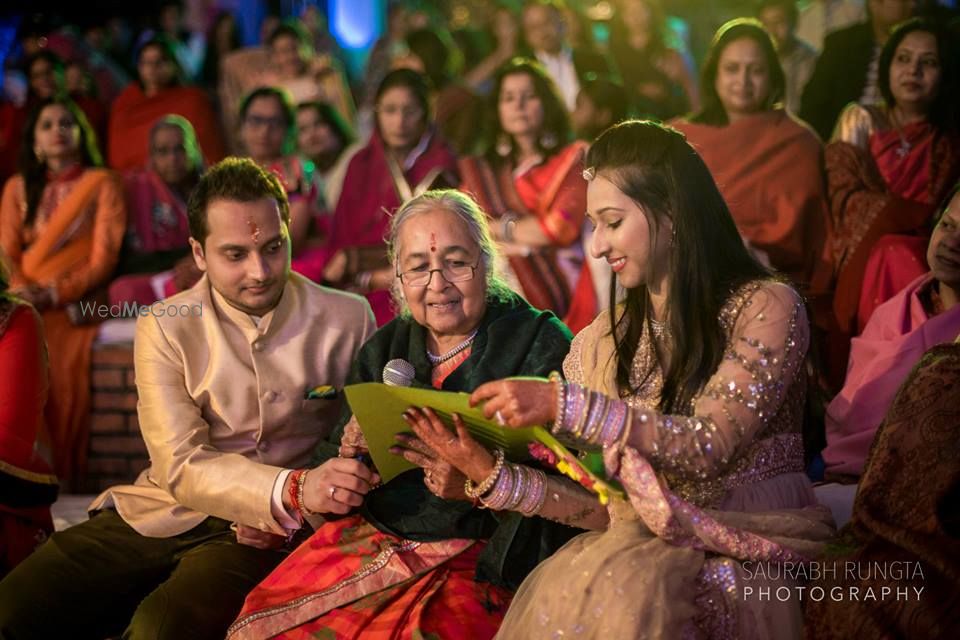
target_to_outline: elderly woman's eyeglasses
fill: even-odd
[[[478,257],[477,264],[471,265],[458,261],[447,263],[443,268],[431,269],[414,269],[402,272],[397,271],[397,275],[403,284],[414,287],[425,287],[429,285],[435,272],[439,272],[449,284],[468,281],[472,279],[480,263],[480,259]]]

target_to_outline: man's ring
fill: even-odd
[[[330,499],[334,499],[334,497],[337,487],[335,486],[331,486],[329,490],[329,495]]]
[[[505,426],[506,422],[503,416],[499,410],[498,409],[495,413],[495,417],[497,422],[500,426]]]

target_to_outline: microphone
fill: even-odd
[[[415,376],[415,370],[412,364],[403,359],[398,358],[390,360],[384,367],[382,374],[383,383],[389,386],[410,387]]]

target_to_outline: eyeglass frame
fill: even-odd
[[[470,281],[475,277],[477,269],[483,260],[481,255],[474,265],[467,265],[471,269],[470,276],[462,279],[452,280],[443,273],[446,267],[431,269],[424,272],[419,272],[412,270],[401,272],[398,265],[397,270],[395,274],[404,285],[419,288],[424,288],[429,287],[432,281],[433,273],[440,272],[441,276],[450,284]],[[428,277],[427,281],[421,285],[408,283],[404,281],[404,275],[411,273],[426,273]]]

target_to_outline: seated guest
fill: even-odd
[[[483,100],[466,85],[457,79],[462,74],[463,56],[446,30],[431,28],[415,30],[406,36],[406,53],[393,61],[394,68],[410,68],[425,74],[432,86],[431,102],[434,106],[435,120],[438,129],[457,155],[475,152],[481,138],[478,134],[478,123],[482,122]]]
[[[560,8],[562,3],[557,0],[534,0],[523,4],[522,25],[524,39],[527,50],[526,55],[539,61],[548,76],[556,87],[563,106],[567,112],[573,111],[581,85],[591,75],[603,77],[609,75],[609,65],[603,55],[593,50],[581,48],[572,48],[566,36],[564,18]]]
[[[818,54],[812,46],[796,37],[798,10],[795,0],[762,0],[758,6],[757,17],[774,40],[779,60],[784,72],[785,80],[784,106],[795,114],[800,111],[802,93],[813,72]]]
[[[49,357],[50,391],[45,413],[52,440],[56,474],[66,485],[73,486],[83,473],[86,456],[90,406],[90,379],[91,347],[97,332],[96,319],[77,302],[89,302],[106,284],[116,265],[126,224],[126,213],[120,181],[113,173],[99,168],[100,155],[82,113],[69,98],[52,98],[40,103],[29,117],[25,127],[18,174],[6,181],[0,206],[0,246],[10,259],[12,292],[33,305],[42,316]]]
[[[581,177],[584,142],[571,142],[570,122],[556,89],[541,65],[531,60],[515,59],[497,73],[489,116],[492,124],[484,155],[461,159],[462,190],[472,195],[493,220],[490,228],[509,262],[504,265],[507,281],[536,308],[551,310],[575,329],[584,326],[596,313],[595,295],[588,269],[583,266],[583,252],[579,242],[584,224],[585,184]],[[572,309],[577,319],[568,318]]]
[[[957,61],[946,32],[936,25],[919,19],[900,24],[885,45],[879,63],[879,83],[885,104],[871,108],[851,103],[843,113],[826,152],[828,187],[834,232],[833,253],[838,274],[834,310],[839,329],[852,336],[868,319],[858,317],[858,306],[863,292],[868,257],[880,238],[888,234],[924,235],[936,207],[960,177],[960,120],[956,115],[958,75]]]
[[[111,109],[108,139],[109,143],[107,158],[109,166],[118,171],[125,171],[142,168],[148,161],[150,131],[156,121],[167,114],[180,115],[190,122],[198,133],[199,141],[208,163],[216,162],[226,154],[220,129],[210,100],[203,90],[181,84],[178,62],[167,40],[157,36],[143,44],[137,57],[138,81],[127,86],[114,102]]]
[[[684,56],[668,38],[669,30],[662,3],[658,0],[622,0],[616,18],[611,23],[610,48],[629,98],[640,115],[665,120],[680,116],[699,106],[699,97],[694,73]]]
[[[626,119],[628,110],[628,103],[626,94],[622,86],[609,80],[588,80],[583,85],[577,97],[576,107],[571,116],[571,122],[577,139],[591,142],[608,128]]]
[[[332,459],[309,474],[290,470],[305,465],[318,441],[326,436],[340,412],[337,399],[307,399],[307,392],[320,383],[341,387],[358,350],[374,329],[369,307],[355,296],[326,290],[290,272],[287,200],[278,179],[247,160],[228,159],[212,168],[199,183],[189,202],[192,253],[206,275],[195,288],[169,299],[169,305],[200,308],[194,315],[148,315],[138,318],[135,348],[139,424],[152,462],[132,485],[113,487],[93,501],[90,520],[61,532],[0,582],[0,637],[54,638],[69,618],[72,636],[87,637],[123,636],[163,638],[221,638],[249,590],[284,557],[281,547],[287,533],[300,527],[302,512],[343,513],[367,491],[376,478],[357,460]]]
[[[298,22],[290,22],[277,25],[268,35],[264,47],[247,48],[231,52],[224,57],[221,65],[220,106],[224,129],[232,138],[239,129],[237,115],[245,96],[259,87],[278,87],[288,92],[294,104],[311,101],[318,101],[330,103],[347,122],[352,122],[355,114],[355,106],[343,72],[335,58],[328,54],[317,55],[309,40],[309,36]],[[239,140],[233,140],[232,148],[238,148]]]
[[[753,248],[764,253],[773,267],[787,275],[806,292],[823,292],[827,287],[829,268],[825,246],[828,235],[828,213],[822,165],[822,146],[816,134],[781,107],[786,82],[772,40],[758,21],[739,18],[722,26],[715,36],[703,69],[701,84],[704,108],[689,119],[674,124],[702,156],[721,191],[740,232]]]
[[[124,179],[127,197],[128,225],[116,273],[119,277],[111,283],[109,293],[110,305],[131,302],[148,305],[177,291],[171,270],[179,260],[189,260],[189,227],[186,203],[203,170],[203,160],[193,127],[181,116],[168,115],[155,122],[150,134],[150,159],[146,168],[128,173]]]
[[[489,639],[495,634],[510,600],[511,592],[535,564],[554,551],[576,531],[517,510],[495,514],[480,507],[465,491],[476,486],[436,455],[433,447],[411,436],[399,436],[395,452],[421,468],[405,472],[367,495],[358,513],[323,525],[248,596],[243,611],[228,633],[230,640],[323,635],[332,637],[451,638]],[[404,313],[380,329],[362,349],[350,377],[352,382],[381,382],[384,365],[398,357],[413,365],[413,386],[468,392],[485,382],[503,376],[544,375],[558,368],[569,346],[569,332],[551,313],[538,311],[506,288],[495,272],[495,249],[483,213],[471,199],[456,191],[430,191],[405,203],[391,221],[389,248]],[[367,449],[356,420],[344,418],[345,429],[318,450],[318,460],[336,459],[337,454],[353,458]],[[478,483],[491,474],[495,457],[466,435],[455,439],[445,430],[447,446],[459,450]],[[573,512],[597,504],[596,497],[569,481],[551,475],[550,490]],[[397,415],[398,431],[406,427]]]
[[[564,365],[568,381],[496,380],[475,389],[469,401],[509,428],[551,424],[555,435],[573,445],[602,451],[606,474],[622,484],[624,497],[612,495],[606,510],[597,505],[576,515],[587,530],[533,570],[518,590],[499,632],[498,638],[791,638],[800,638],[800,601],[743,597],[746,586],[771,591],[797,585],[779,564],[814,557],[833,533],[828,510],[819,506],[804,471],[801,429],[807,382],[804,363],[810,338],[803,298],[790,286],[778,281],[748,254],[708,169],[680,133],[649,122],[629,121],[610,129],[593,143],[587,156],[587,214],[595,225],[592,253],[609,261],[626,296],[621,305],[615,301],[574,339]],[[492,492],[480,498],[495,510],[519,487],[517,476],[503,468],[497,471]],[[473,481],[483,478],[441,439],[426,442]],[[426,437],[436,425],[421,416],[414,431]],[[548,501],[538,515],[551,519],[564,507]],[[759,577],[751,570],[760,562],[770,562],[771,572]],[[567,514],[582,508],[570,503]]]
[[[289,95],[281,89],[270,87],[260,87],[245,97],[240,107],[240,124],[239,137],[245,154],[258,164],[276,174],[284,185],[290,205],[290,227],[291,247],[295,258],[306,245],[310,236],[315,235],[312,205],[315,198],[313,187],[306,181],[301,165],[292,153],[295,134],[295,111]]]
[[[354,132],[333,107],[326,103],[313,101],[299,104],[296,110],[297,146],[305,179],[316,193],[313,208],[321,237],[329,237],[332,215],[339,199],[349,162],[361,146],[355,139]]]
[[[409,69],[399,69],[389,72],[379,87],[375,100],[376,128],[368,144],[351,159],[332,222],[333,230],[326,246],[312,251],[294,263],[294,268],[309,277],[366,294],[380,326],[395,316],[389,291],[394,279],[393,270],[386,258],[384,241],[392,214],[402,203],[434,187],[448,187],[457,185],[455,156],[437,130],[431,117],[428,83],[423,75]]]
[[[21,147],[22,134],[27,118],[40,102],[64,93],[69,94],[84,114],[98,141],[104,142],[107,126],[107,110],[103,103],[94,98],[73,90],[67,85],[64,62],[56,53],[46,49],[42,49],[27,58],[24,67],[27,78],[27,93],[25,103],[16,107],[9,103],[8,123],[2,127],[3,135],[0,139],[0,180],[6,181],[16,171],[18,154]]]
[[[852,638],[953,638],[960,633],[960,432],[960,341],[929,348],[902,384],[880,427],[859,483],[851,520],[831,547],[832,552],[818,559],[819,565],[839,568],[831,575],[823,571],[807,592],[816,587],[842,596],[808,600],[805,607],[806,637],[827,640],[846,640]],[[842,569],[850,565],[860,568],[853,578]],[[880,598],[863,597],[870,592]],[[905,590],[909,597],[899,596]]]
[[[951,199],[941,213],[930,240],[926,254],[930,270],[876,309],[861,336],[853,338],[845,385],[827,408],[826,419],[827,446],[823,453],[827,474],[857,477],[863,473],[865,461],[875,434],[898,388],[923,353],[935,345],[949,341],[960,332],[960,188],[955,188]]]
[[[883,73],[879,69],[880,54],[894,27],[912,16],[916,5],[912,0],[866,0],[867,9],[866,20],[834,32],[825,38],[822,52],[816,63],[813,74],[803,92],[799,116],[813,127],[822,139],[829,139],[840,114],[849,103],[854,102],[864,105],[875,105],[883,100],[879,83]]]
[[[10,279],[0,250],[0,379],[4,380],[0,388],[0,532],[0,579],[38,547],[54,530],[49,506],[56,500],[58,489],[57,479],[53,473],[49,438],[47,436],[43,413],[47,390],[47,366],[41,319],[31,306],[8,292]]]

